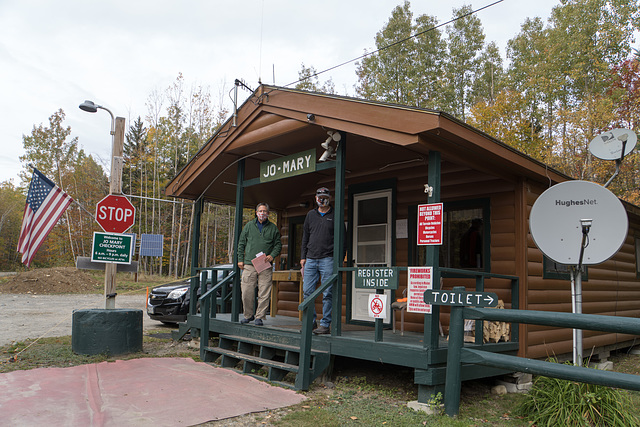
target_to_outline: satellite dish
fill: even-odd
[[[546,256],[559,263],[569,265],[578,265],[582,236],[582,221],[592,220],[588,236],[588,244],[584,250],[583,264],[592,265],[604,262],[619,250],[627,236],[628,226],[627,214],[621,202],[612,192],[597,184],[586,181],[567,181],[549,188],[539,196],[532,208],[529,220],[530,230],[535,243]]]
[[[604,160],[621,160],[621,155],[623,143],[626,141],[624,151],[624,156],[628,155],[633,149],[637,142],[637,136],[632,130],[621,128],[617,128],[610,131],[605,132],[593,138],[589,145],[589,151],[595,156]]]

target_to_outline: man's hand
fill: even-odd
[[[307,259],[301,259],[300,261],[301,267],[304,267],[306,260]]]
[[[237,264],[239,269],[242,270],[244,269],[244,263],[242,262],[238,262]]]
[[[272,263],[274,259],[271,255],[267,255],[266,258],[266,260],[270,263]]]

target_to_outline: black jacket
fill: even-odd
[[[329,211],[323,216],[315,209],[308,212],[305,219],[303,227],[303,234],[301,248],[301,259],[319,259],[333,256],[334,234],[334,210],[332,206]]]

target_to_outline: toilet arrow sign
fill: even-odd
[[[427,290],[424,294],[424,302],[428,304],[440,305],[459,306],[490,307],[498,306],[498,298],[497,294],[488,292],[475,292],[440,290]]]

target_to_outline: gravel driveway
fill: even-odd
[[[77,309],[89,309],[96,308],[101,309],[105,307],[105,299],[103,295],[95,294],[36,295],[26,294],[0,294],[0,345],[4,345],[29,338],[64,336],[72,334],[72,312]],[[157,321],[151,320],[146,313],[145,302],[145,294],[135,295],[117,295],[115,308],[138,309],[143,310],[143,329],[160,328],[172,329]]]

